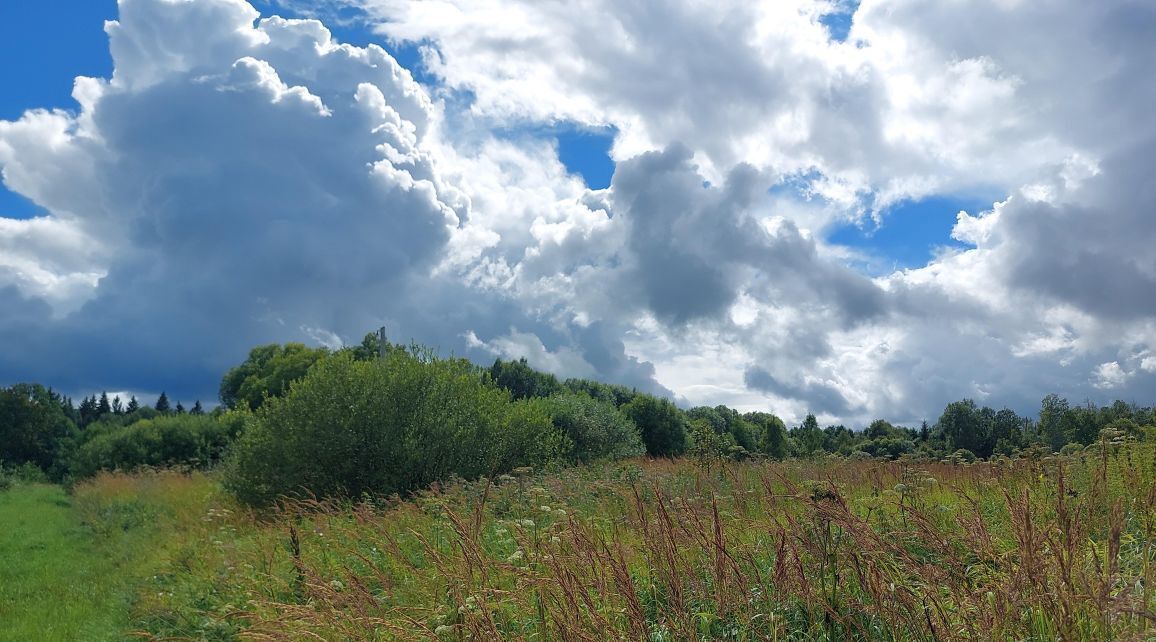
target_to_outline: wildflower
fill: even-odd
[[[518,549],[505,560],[509,563],[514,563],[519,561],[524,558],[524,553],[522,549]]]
[[[434,629],[434,633],[439,636],[451,634],[453,630],[452,626],[442,624],[438,626]]]

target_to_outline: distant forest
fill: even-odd
[[[821,427],[813,414],[790,428],[772,412],[739,412],[725,406],[680,409],[670,401],[626,387],[585,379],[562,379],[534,369],[526,360],[497,360],[487,368],[462,359],[442,359],[423,346],[392,344],[371,333],[358,345],[333,351],[294,343],[254,347],[245,361],[224,374],[219,391],[220,405],[207,413],[199,400],[187,408],[162,393],[153,407],[103,394],[78,403],[38,383],[21,383],[0,390],[0,471],[26,478],[68,482],[105,470],[176,466],[222,469],[224,485],[249,504],[267,504],[282,496],[302,493],[349,497],[406,493],[452,477],[474,478],[501,474],[525,467],[563,466],[608,459],[690,456],[701,460],[813,458],[823,456],[958,461],[1075,452],[1101,440],[1148,440],[1156,438],[1156,409],[1117,401],[1110,405],[1072,404],[1055,394],[1044,397],[1037,417],[1021,416],[1007,408],[996,410],[966,399],[948,404],[934,425],[898,426],[879,418],[860,431],[841,425]]]

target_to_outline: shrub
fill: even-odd
[[[602,459],[622,459],[641,455],[646,452],[637,425],[608,401],[601,401],[585,394],[559,394],[543,400],[554,425],[573,443],[568,458],[574,462],[584,463]]]
[[[1061,448],[1060,453],[1062,455],[1072,455],[1084,451],[1084,445],[1080,443],[1073,442],[1065,445]]]
[[[652,456],[676,456],[685,452],[687,444],[687,421],[685,415],[671,402],[648,395],[638,395],[635,399],[623,407],[624,413],[633,420],[638,427],[648,454]]]
[[[85,432],[84,439],[69,456],[69,470],[75,478],[89,477],[101,470],[131,470],[136,468],[184,465],[196,467],[208,467],[220,461],[228,447],[243,425],[243,416],[239,413],[227,413],[219,418],[200,415],[170,415],[141,420],[126,426],[109,423],[92,424]]]
[[[910,453],[915,451],[915,445],[913,441],[901,437],[891,436],[887,436],[881,438],[873,439],[864,443],[860,444],[859,448],[875,457],[892,459],[896,459],[904,454]]]
[[[948,457],[945,461],[955,464],[966,463],[974,463],[977,459],[976,455],[968,449],[958,449],[948,456]]]
[[[271,398],[252,416],[227,469],[225,483],[243,502],[266,505],[281,496],[308,493],[324,497],[354,497],[410,492],[454,475],[466,478],[497,474],[523,465],[539,465],[562,456],[568,447],[540,402],[510,403],[510,393],[484,380],[475,367],[463,360],[440,360],[418,353],[392,351],[379,361],[356,361],[344,353],[319,360],[282,398]]]

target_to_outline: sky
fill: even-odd
[[[77,397],[102,391],[212,402],[222,374],[257,344],[293,341],[338,348],[383,325],[393,341],[417,341],[478,362],[524,357],[542,370],[634,386],[689,406],[721,404],[860,428],[876,417],[914,425],[961,398],[1033,415],[1048,392],[1079,400],[1156,402],[1156,165],[1155,5],[1143,0],[1073,1],[803,0],[640,3],[513,0],[5,0],[0,12],[0,385],[37,380]]]

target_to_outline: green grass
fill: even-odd
[[[125,557],[100,550],[89,531],[81,522],[63,489],[56,486],[18,484],[0,494],[0,640],[7,641],[90,641],[124,639],[129,620],[131,589],[124,581]]]
[[[1156,599],[1156,448],[1148,443],[1075,455],[960,465],[939,463],[837,460],[732,463],[708,472],[691,461],[639,460],[485,481],[449,483],[404,500],[388,499],[360,504],[300,502],[261,516],[246,510],[221,491],[214,475],[167,472],[101,474],[76,488],[76,510],[110,543],[148,528],[166,555],[140,582],[132,613],[134,627],[163,639],[478,640],[934,640],[1152,640]]]
[[[241,639],[296,640],[729,640],[1114,640],[1153,639],[1156,612],[1156,447],[1146,443],[1090,449],[1069,457],[1028,458],[971,464],[864,461],[831,458],[807,461],[733,463],[707,470],[689,460],[637,460],[471,482],[451,482],[413,496],[353,504],[300,501],[261,515],[246,509],[221,490],[216,475],[183,471],[103,473],[78,485],[71,499],[52,486],[21,486],[0,495],[0,640],[121,640],[135,631],[159,639],[222,641]]]

